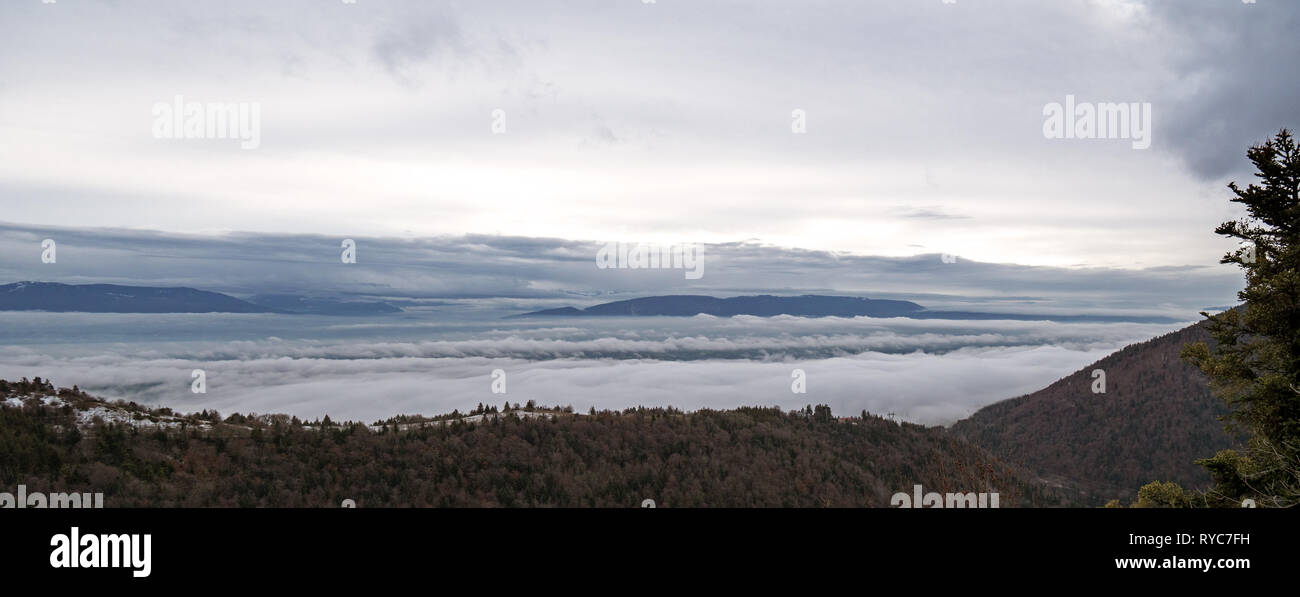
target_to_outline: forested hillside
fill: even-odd
[[[982,449],[956,439],[943,429],[896,423],[876,416],[834,419],[826,406],[788,413],[763,407],[686,413],[666,408],[575,414],[558,409],[539,414],[501,413],[468,424],[458,419],[413,423],[407,418],[364,424],[302,423],[285,416],[218,416],[211,412],[184,416],[130,404],[106,404],[80,392],[37,383],[0,383],[11,398],[0,413],[0,486],[10,491],[20,482],[33,491],[104,492],[107,506],[337,506],[346,498],[362,506],[579,506],[634,507],[651,498],[661,507],[822,506],[889,506],[890,495],[921,484],[927,492],[1000,492],[1000,506],[1056,504]]]
[[[1132,497],[1135,489],[1152,481],[1173,481],[1187,488],[1205,488],[1210,482],[1209,475],[1194,461],[1233,445],[1219,418],[1227,412],[1223,402],[1211,395],[1206,376],[1179,356],[1186,343],[1210,338],[1203,323],[1127,347],[1037,392],[991,405],[950,427],[952,432],[985,448],[1009,462],[1021,463],[1047,483],[1076,490],[1086,504],[1100,505],[1111,499]],[[1105,394],[1092,393],[1093,370],[1105,371]]]

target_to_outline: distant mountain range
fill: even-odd
[[[1205,488],[1211,479],[1194,460],[1207,457],[1238,442],[1224,430],[1219,418],[1227,413],[1225,403],[1211,395],[1206,375],[1179,358],[1186,343],[1210,340],[1204,322],[1122,349],[1034,393],[989,405],[949,427],[953,434],[985,448],[1003,460],[1023,465],[1041,481],[1073,493],[1080,504],[1100,505],[1111,499],[1133,500],[1139,487],[1152,481],[1174,481],[1186,488]],[[1094,370],[1104,371],[1106,393],[1093,393]]]
[[[0,311],[98,312],[109,313],[284,313],[330,315],[371,315],[403,312],[400,307],[381,301],[353,301],[327,297],[311,297],[287,294],[259,294],[245,300],[220,293],[185,287],[154,287],[101,284],[72,285],[60,283],[24,281],[0,286]],[[1046,320],[1062,322],[1119,322],[1170,323],[1178,321],[1170,317],[1147,316],[1051,315],[931,310],[911,301],[845,296],[810,295],[790,296],[757,295],[722,298],[700,295],[664,295],[617,301],[580,309],[569,307],[542,310],[509,316],[515,318],[538,317],[641,316],[693,316],[703,314],[721,317],[744,315],[767,317],[782,315],[809,317],[902,317],[918,319],[992,320]]]
[[[767,295],[720,298],[697,295],[670,295],[646,297],[600,304],[580,310],[572,307],[545,310],[522,314],[517,317],[546,316],[690,316],[702,314],[724,317],[739,315],[769,316],[788,315],[813,317],[830,316],[861,316],[892,317],[903,316],[923,310],[922,306],[908,301],[882,300],[854,297],[807,295],[795,297],[783,297]]]
[[[223,294],[182,287],[163,288],[98,284],[74,285],[45,282],[19,282],[0,286],[0,310],[34,310],[60,312],[172,313],[224,312],[229,313],[255,313],[274,312],[272,308],[257,305]]]
[[[0,286],[0,311],[94,312],[99,313],[290,313],[303,314],[352,315],[399,312],[400,308],[380,302],[355,302],[288,295],[262,295],[245,300],[219,293],[184,287],[151,287],[104,284],[73,285],[48,282],[19,282]]]
[[[930,310],[914,302],[860,297],[816,295],[784,296],[763,295],[722,298],[699,295],[664,295],[609,302],[581,309],[569,307],[542,310],[511,316],[516,317],[655,316],[693,316],[703,314],[721,317],[744,315],[767,317],[781,315],[812,317],[902,317],[920,319],[990,320],[1046,320],[1064,322],[1114,322],[1175,323],[1175,318],[1152,316],[1049,315],[1043,314],[1021,314]]]

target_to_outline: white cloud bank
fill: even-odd
[[[403,413],[434,414],[511,401],[574,406],[578,410],[670,405],[686,409],[773,405],[788,409],[824,402],[839,414],[856,414],[863,410],[927,424],[948,424],[990,403],[1037,390],[1131,342],[1144,340],[1179,326],[1133,324],[1060,324],[1044,322],[963,322],[824,318],[694,318],[591,323],[591,327],[489,324],[489,329],[438,340],[388,341],[389,327],[376,327],[365,338],[261,339],[214,341],[152,342],[140,337],[129,342],[12,344],[0,347],[0,378],[45,375],[60,385],[78,385],[96,394],[170,406],[186,411],[214,408],[222,412],[283,412],[311,418],[322,416],[369,421]],[[78,316],[64,320],[93,338],[104,320],[138,322],[149,316]],[[207,373],[207,394],[190,393],[190,372],[198,367]],[[490,373],[497,368],[507,372],[507,394],[492,394]],[[796,368],[805,371],[807,394],[791,393],[791,374]],[[225,321],[264,316],[207,318],[208,327],[229,326]],[[0,330],[18,316],[0,316]]]

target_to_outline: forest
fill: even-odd
[[[0,383],[0,391],[23,404],[0,409],[0,489],[26,484],[28,491],[104,492],[106,507],[337,507],[347,498],[361,507],[639,507],[646,498],[664,507],[889,507],[890,495],[920,485],[937,492],[999,492],[1001,507],[1059,505],[1061,500],[982,449],[951,436],[943,429],[898,422],[864,412],[860,417],[834,417],[825,405],[790,412],[758,407],[687,412],[669,408],[642,408],[574,414],[567,408],[480,409],[493,415],[466,423],[463,418],[396,418],[370,425],[355,422],[301,421],[282,415],[219,415],[213,411],[183,415],[130,403],[106,403],[74,388],[58,389],[40,379]],[[77,414],[108,407],[132,413],[129,422],[78,421]],[[40,397],[58,395],[61,405],[47,405]]]

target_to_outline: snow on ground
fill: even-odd
[[[129,425],[139,428],[148,427],[179,428],[182,422],[181,418],[161,416],[154,421],[143,415],[138,419],[135,412],[107,405],[99,405],[79,410],[73,406],[77,420],[79,426],[86,427],[93,425],[95,418],[99,417],[107,424],[116,424]],[[0,402],[0,406],[11,408],[20,408],[27,402],[34,399],[31,397],[9,397]],[[38,398],[41,405],[58,408],[68,404],[58,397],[51,395]],[[203,422],[197,426],[204,429],[211,426]]]
[[[9,397],[0,401],[0,406],[10,408],[19,408],[33,400],[39,400],[40,404],[56,408],[68,405],[74,409],[78,426],[85,427],[92,426],[97,417],[107,424],[130,425],[139,428],[160,428],[173,429],[181,427],[185,418],[165,415],[153,415],[154,421],[147,415],[106,403],[84,408],[78,408],[73,404],[67,403],[58,397],[53,395],[40,397]],[[488,413],[464,416],[457,419],[447,419],[399,424],[399,429],[406,430],[425,426],[446,425],[456,420],[466,423],[476,423],[490,420],[510,414],[522,418],[534,418],[581,414],[549,411],[535,411],[515,410],[508,413]],[[189,426],[205,429],[211,428],[211,423],[200,422]],[[373,431],[382,431],[384,425],[370,425],[366,426]],[[304,425],[305,429],[316,429],[316,426]]]
[[[147,418],[135,418],[134,413],[106,408],[101,406],[96,406],[91,408],[77,411],[78,424],[82,426],[92,425],[95,418],[99,417],[107,424],[116,424],[131,425],[137,427],[179,428],[181,425],[180,421],[161,418],[156,423]]]

